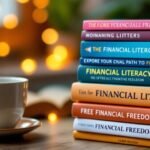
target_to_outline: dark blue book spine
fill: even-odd
[[[136,59],[128,58],[130,59],[122,58],[115,58],[117,59],[113,58],[82,58],[81,56],[80,60],[80,64],[84,65],[95,66],[117,66],[132,67],[150,67],[150,59]]]
[[[82,41],[81,44],[81,57],[85,57],[106,58],[140,58],[149,59],[150,57],[150,42],[112,42],[92,41]]]
[[[93,83],[99,83],[112,84],[116,84],[133,85],[150,86],[150,68],[142,68],[124,67],[120,67],[102,66],[86,66],[80,65],[78,68],[78,79],[80,82]]]

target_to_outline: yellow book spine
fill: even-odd
[[[94,141],[110,142],[113,143],[126,144],[130,145],[143,146],[150,147],[150,141],[148,140],[143,139],[131,138],[118,136],[108,135],[99,134],[91,133],[77,131],[73,131],[73,135],[75,139],[93,140]]]

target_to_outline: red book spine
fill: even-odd
[[[72,106],[72,116],[80,118],[84,118],[100,120],[104,120],[120,122],[136,123],[143,124],[150,124],[150,110],[149,108],[135,107],[122,106],[108,105],[95,104],[83,103],[74,103]]]
[[[150,20],[86,20],[84,21],[83,22],[83,30],[150,30]]]

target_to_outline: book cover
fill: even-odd
[[[101,41],[105,40],[108,41],[150,41],[150,31],[82,31],[81,38],[83,40],[87,40],[96,41],[100,40]]]
[[[78,77],[78,81],[82,82],[93,83],[99,83],[112,84],[116,84],[133,85],[142,85],[149,86],[150,84],[150,68],[144,68],[122,67],[102,66],[86,66],[80,65],[78,68],[78,73],[77,71]]]
[[[145,139],[132,138],[128,137],[116,136],[111,135],[99,134],[91,133],[87,132],[73,131],[73,136],[75,139],[88,140],[96,141],[107,142],[122,144],[125,144],[139,146],[145,146],[150,147],[150,143],[149,140]]]
[[[124,42],[104,41],[81,41],[81,47],[80,49],[81,57],[91,57],[102,58],[100,57],[109,58],[140,58],[149,59],[150,57],[150,42]]]
[[[72,100],[75,102],[87,102],[92,103],[109,104],[122,105],[146,107],[150,107],[150,89],[149,87],[141,86],[133,86],[117,85],[107,84],[81,83],[77,82],[72,84],[71,92]]]
[[[90,119],[103,120],[113,121],[134,123],[145,124],[150,124],[150,110],[149,108],[135,107],[124,106],[108,105],[97,104],[83,103],[73,103],[72,108],[72,115],[73,117]]]
[[[98,120],[86,119],[76,118],[74,119],[73,128],[75,130],[84,132],[99,133],[101,134],[116,135],[128,137],[133,137],[137,138],[150,139],[150,126],[148,125],[137,124],[125,123],[118,122],[106,121]]]
[[[83,30],[150,30],[150,20],[86,20],[84,21],[83,22]]]
[[[131,67],[150,67],[150,59],[140,59],[124,58],[85,58],[81,57],[80,60],[80,64],[83,65],[98,66],[116,66]]]

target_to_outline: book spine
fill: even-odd
[[[82,31],[82,32],[81,36],[82,40],[88,40],[95,41],[99,40],[114,41],[150,41],[150,31]]]
[[[135,67],[150,67],[150,59],[135,59],[129,58],[130,59],[125,58],[127,59],[123,58],[115,58],[117,59],[113,58],[85,58],[81,57],[80,60],[80,64],[83,65],[98,66],[120,66]]]
[[[117,85],[105,84],[81,83],[77,82],[72,84],[71,92],[72,100],[76,102],[85,102],[94,103],[109,104],[122,105],[146,107],[150,107],[150,89],[149,87],[139,86],[134,86]]]
[[[100,104],[100,105],[95,104],[81,103],[73,103],[72,108],[72,116],[80,118],[94,119],[99,120],[106,120],[110,121],[127,122],[133,123],[146,124],[150,124],[150,112],[149,108],[142,108],[132,107],[122,106],[108,105],[104,105]]]
[[[108,58],[140,58],[149,59],[150,57],[150,42],[109,42],[103,41],[105,42],[99,41],[82,41],[81,44],[81,48],[80,52],[82,57],[94,57],[99,58],[103,57]]]
[[[103,66],[86,66],[80,65],[78,68],[78,81],[82,82],[97,83],[114,84],[134,85],[145,85],[149,86],[150,84],[150,68],[141,68],[125,67],[121,67]]]
[[[114,143],[125,144],[139,146],[145,146],[150,147],[150,143],[149,140],[144,139],[140,139],[127,137],[115,136],[109,135],[99,134],[89,133],[87,132],[73,131],[73,137],[76,139],[89,140],[96,141],[109,142]]]
[[[150,30],[150,20],[86,20],[84,21],[83,22],[83,30]]]
[[[133,137],[137,138],[150,139],[150,126],[148,125],[133,124],[129,123],[124,123],[116,122],[106,121],[98,120],[86,119],[76,118],[74,119],[73,128],[74,130],[86,132],[97,133],[103,134],[116,135],[128,137]]]

